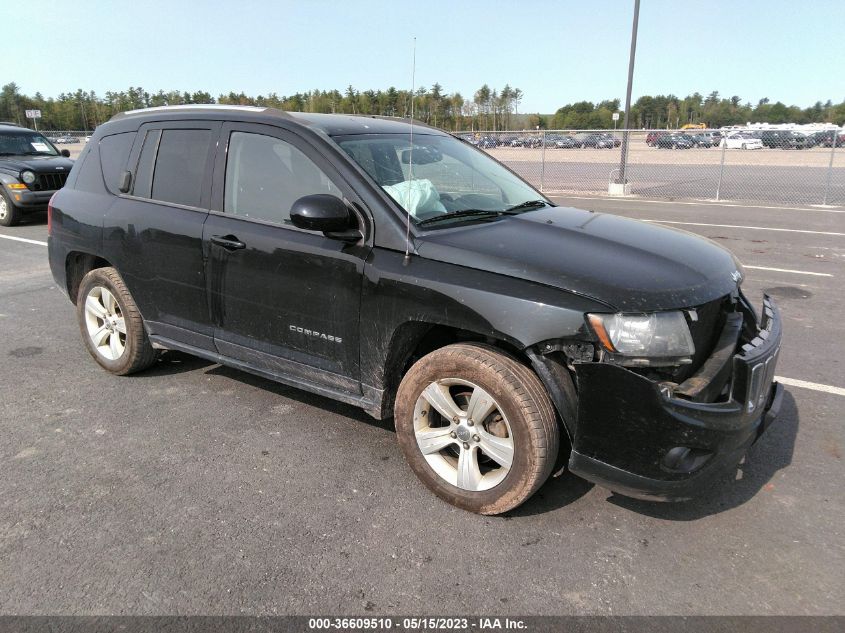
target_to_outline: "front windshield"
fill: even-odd
[[[43,136],[38,133],[18,133],[0,132],[0,155],[43,155],[56,156],[58,153],[54,146]]]
[[[417,223],[450,214],[463,217],[472,210],[483,212],[503,212],[528,202],[539,201],[537,206],[543,206],[544,197],[491,158],[451,136],[415,134],[412,151],[409,134],[369,134],[338,137],[334,139],[346,153],[384,189]]]

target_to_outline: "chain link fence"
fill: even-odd
[[[794,205],[845,205],[845,132],[841,128],[801,126],[751,129],[629,130],[625,173],[628,194],[646,198],[749,202]],[[609,185],[619,178],[623,130],[548,130],[524,132],[477,132],[456,134],[485,150],[547,194],[608,195]]]

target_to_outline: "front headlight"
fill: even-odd
[[[27,184],[31,184],[35,182],[36,178],[35,174],[31,171],[28,170],[21,172],[21,178],[23,182]]]
[[[674,311],[636,315],[618,314],[588,314],[587,319],[605,351],[609,356],[608,360],[624,365],[643,366],[661,366],[691,363],[695,348],[686,320],[682,312]]]

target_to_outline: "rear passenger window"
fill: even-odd
[[[107,136],[101,139],[99,144],[100,158],[103,176],[106,186],[110,192],[116,195],[120,193],[118,189],[118,181],[121,173],[125,170],[132,145],[136,132],[129,132]]]
[[[161,134],[152,182],[151,199],[178,204],[197,207],[201,205],[202,183],[211,141],[211,131],[191,129],[164,129]]]
[[[341,192],[325,173],[304,154],[291,144],[274,137],[254,133],[232,132],[228,146],[225,187],[224,211],[235,215],[283,224],[290,224],[290,210],[294,202],[303,196],[315,194],[330,194],[342,198]]]

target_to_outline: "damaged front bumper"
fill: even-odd
[[[780,312],[766,295],[761,319],[754,339],[739,341],[743,327],[741,314],[729,315],[714,351],[693,376],[680,385],[656,382],[618,365],[595,362],[576,363],[578,403],[571,429],[572,449],[568,465],[573,473],[616,492],[638,498],[661,500],[684,500],[696,496],[713,478],[734,468],[745,453],[778,415],[782,398],[782,387],[773,380],[781,342]],[[754,317],[748,309],[746,319]]]

